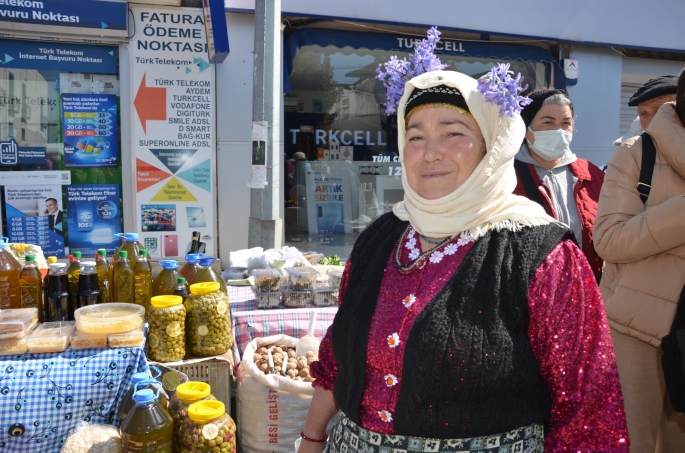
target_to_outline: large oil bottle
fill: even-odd
[[[204,253],[193,253],[185,255],[185,260],[186,262],[179,272],[180,276],[184,277],[188,285],[192,284],[199,268],[199,262],[200,258],[204,257]]]
[[[133,272],[128,259],[128,251],[123,250],[118,253],[118,259],[117,263],[114,267],[113,274],[113,296],[114,302],[134,303],[133,290],[134,285],[133,278]]]
[[[134,263],[137,259],[140,250],[144,248],[142,244],[141,245],[139,241],[139,237],[137,233],[121,233],[117,235],[123,240],[121,245],[114,254],[112,258],[112,265],[115,266],[118,261],[120,251],[127,251],[128,257],[130,263]],[[148,253],[147,258],[148,262],[151,262],[151,260]]]
[[[39,322],[44,322],[44,313],[42,299],[42,277],[36,265],[34,255],[25,255],[25,265],[20,275],[20,279],[19,283],[20,287],[21,303],[21,308],[32,308],[34,307],[38,309]]]
[[[227,288],[225,282],[219,273],[212,268],[212,264],[217,260],[213,257],[204,257],[199,260],[200,267],[194,279],[192,284],[207,282],[218,282],[223,293],[227,293]]]
[[[107,303],[113,301],[112,288],[112,267],[109,263],[106,256],[106,249],[98,249],[96,261],[96,267],[102,302]]]
[[[0,237],[0,309],[13,308],[21,308],[21,302],[19,281],[22,268],[20,263],[10,251],[5,248],[9,241],[7,237]]]
[[[173,419],[156,399],[155,392],[150,389],[143,389],[137,391],[134,395],[135,406],[122,422],[121,428],[123,447],[123,451],[127,453],[172,453]]]
[[[147,249],[140,249],[138,257],[133,267],[134,287],[134,302],[139,305],[143,306],[147,312],[150,306],[151,295],[152,291],[152,272],[150,264],[147,259]]]
[[[81,265],[80,259],[82,255],[80,251],[73,251],[70,257],[70,263],[67,272],[69,284],[69,290],[71,299],[71,304],[75,311],[78,306],[78,302],[77,298],[80,273]]]
[[[152,286],[152,296],[173,295],[177,285],[177,280],[179,277],[178,269],[179,263],[174,260],[162,260],[158,262],[163,268],[153,281]]]

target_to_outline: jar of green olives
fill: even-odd
[[[164,296],[156,296],[151,298],[151,305],[148,310],[149,332],[148,338],[149,352],[149,358],[154,361],[161,362],[174,362],[183,360],[186,352],[185,343],[185,328],[186,310],[181,296],[168,295]]]
[[[179,451],[181,443],[180,434],[180,429],[183,423],[188,417],[188,409],[191,404],[202,401],[214,401],[215,397],[211,393],[211,389],[208,383],[196,381],[191,381],[178,386],[169,403],[168,411],[173,420],[174,426],[173,442],[175,451]]]
[[[203,401],[191,404],[188,409],[188,417],[182,423],[179,434],[181,453],[235,453],[236,441],[236,425],[229,415],[225,411],[225,405],[219,401]]]
[[[204,282],[191,285],[190,290],[191,294],[187,298],[185,304],[187,313],[186,318],[186,343],[190,354],[199,357],[205,357],[225,354],[232,346],[231,324],[227,294],[221,291],[218,282]]]

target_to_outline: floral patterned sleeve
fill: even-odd
[[[536,271],[529,288],[529,304],[530,318],[529,335],[535,355],[541,366],[541,373],[549,388],[552,398],[552,408],[549,432],[545,439],[545,452],[629,452],[629,445],[623,401],[610,332],[601,296],[592,271],[582,253],[572,241],[564,241],[554,249]]]
[[[314,362],[310,365],[310,374],[316,379],[311,383],[315,387],[320,387],[326,390],[332,391],[338,370],[332,347],[332,328],[329,327],[319,347],[318,361]],[[352,263],[348,260],[342,276],[339,291],[339,305],[342,301],[348,281]]]

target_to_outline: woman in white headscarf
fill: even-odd
[[[340,290],[341,308],[321,345],[318,362],[311,364],[315,393],[303,432],[299,452],[321,452],[327,443],[329,452],[455,451],[518,452],[565,451],[628,452],[628,444],[622,400],[613,351],[601,299],[593,274],[569,229],[550,218],[538,204],[512,194],[516,181],[513,162],[526,130],[518,113],[490,101],[498,96],[480,93],[477,80],[456,72],[434,70],[408,81],[398,109],[399,144],[405,198],[393,211],[376,219],[360,236],[348,261]],[[339,410],[337,421],[329,437],[324,429]]]

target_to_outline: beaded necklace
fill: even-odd
[[[404,232],[395,247],[393,265],[401,274],[408,274],[418,268],[422,270],[425,266],[427,261],[427,257],[448,243],[453,237],[449,237],[440,242],[433,248],[421,254],[416,258],[406,264],[401,264],[401,246],[406,242],[407,236],[412,229],[410,226]]]

